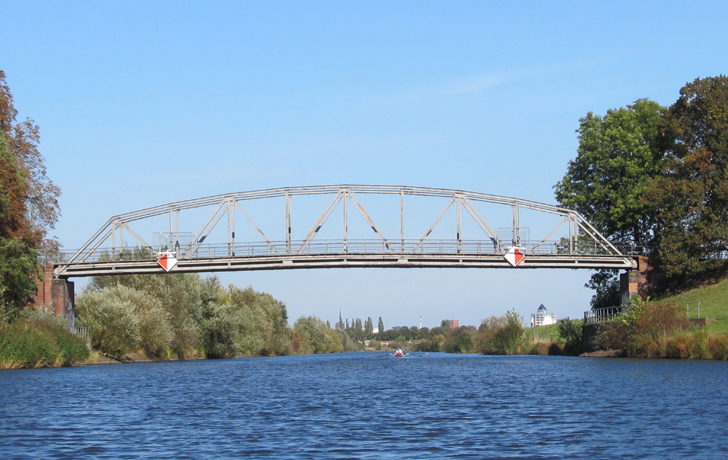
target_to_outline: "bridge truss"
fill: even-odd
[[[537,268],[634,269],[635,262],[629,251],[617,249],[576,211],[531,201],[467,191],[403,186],[335,185],[330,186],[290,187],[226,194],[166,204],[112,217],[77,251],[66,254],[64,262],[55,265],[54,274],[57,278],[119,274],[164,273],[157,261],[163,253],[178,260],[172,272],[199,272],[349,267],[430,267],[493,268],[514,266],[503,256],[514,247],[524,256],[517,268]],[[522,222],[524,212],[548,225],[525,226]],[[368,237],[352,231],[349,226],[355,221],[367,227]],[[338,227],[333,237],[322,238],[322,228]],[[371,218],[378,213],[383,215],[382,207],[392,210],[384,220]],[[294,239],[294,228],[311,229],[298,239]],[[142,227],[153,234],[151,241],[142,237]],[[242,227],[256,238],[241,239]],[[444,239],[434,237],[442,226],[447,235]],[[299,208],[310,217],[293,218]],[[408,224],[410,217],[417,217],[418,224]],[[466,227],[474,237],[463,238]],[[540,234],[531,240],[531,233]],[[437,209],[429,215],[427,209]]]

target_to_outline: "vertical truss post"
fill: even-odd
[[[521,244],[520,234],[519,211],[519,207],[518,203],[512,204],[513,216],[513,240],[512,242],[513,246],[520,246]]]
[[[570,219],[569,230],[569,254],[572,255],[575,253],[575,246],[576,240],[578,233],[578,229],[575,216],[573,214]]]
[[[228,211],[227,209],[228,217],[228,256],[235,256],[235,201],[231,199],[228,202]]]
[[[285,212],[286,222],[286,228],[285,232],[286,236],[286,254],[291,254],[291,200],[290,191],[286,189],[285,194],[285,202],[286,208]]]
[[[400,195],[401,217],[401,253],[404,254],[405,252],[405,222],[404,199],[404,189],[400,189]]]
[[[116,229],[119,221],[115,221],[111,231],[112,241],[112,257],[114,257],[116,250]]]
[[[456,230],[457,252],[458,254],[462,253],[462,241],[461,237],[462,233],[462,217],[461,213],[462,203],[462,195],[455,195],[456,199]]]
[[[179,256],[180,249],[180,245],[179,238],[180,240],[179,231],[179,217],[180,211],[179,209],[175,209],[174,214],[174,243],[175,251],[177,254],[177,256]]]
[[[343,252],[348,254],[348,208],[349,190],[344,188],[343,193]]]

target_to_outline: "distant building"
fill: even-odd
[[[459,320],[448,320],[449,324],[449,327],[452,329],[459,329]]]
[[[556,318],[556,314],[547,312],[549,311],[547,309],[542,303],[535,314],[531,314],[531,319],[530,323],[531,327],[540,326],[544,326],[554,324],[557,322]]]

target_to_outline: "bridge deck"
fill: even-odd
[[[512,268],[502,252],[494,251],[492,242],[486,241],[472,242],[461,242],[459,253],[457,242],[448,240],[432,241],[412,252],[412,245],[407,243],[386,245],[379,241],[369,241],[347,242],[347,249],[343,251],[343,242],[330,241],[313,243],[300,253],[286,250],[285,242],[278,246],[272,243],[238,244],[233,248],[222,245],[201,246],[192,258],[179,258],[173,272],[195,272],[237,271],[359,267],[390,268]],[[541,245],[536,249],[524,247],[525,258],[516,268],[635,269],[635,262],[632,256],[594,253],[574,255],[559,253],[558,245]],[[114,275],[165,272],[157,262],[158,255],[148,249],[135,251],[128,250],[89,261],[55,265],[57,269],[63,269],[60,277]]]

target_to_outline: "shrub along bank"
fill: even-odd
[[[678,296],[655,302],[644,302],[635,297],[627,311],[611,321],[598,325],[593,345],[597,351],[610,351],[610,355],[631,357],[728,360],[728,333],[722,332],[728,329],[728,309],[725,305],[728,280],[682,293]],[[552,326],[533,328],[522,328],[523,320],[514,310],[503,316],[484,319],[477,330],[473,327],[462,327],[458,329],[436,328],[422,333],[424,337],[414,346],[414,350],[493,354],[579,355],[583,353],[583,321],[565,319]],[[700,301],[702,319],[708,316],[714,321],[693,321]],[[689,318],[686,306],[687,302],[692,305]]]
[[[256,292],[251,288],[241,289],[232,285],[225,287],[221,286],[217,277],[203,278],[195,274],[169,274],[165,275],[133,275],[94,278],[82,295],[77,296],[78,323],[89,327],[92,347],[102,353],[122,360],[132,353],[151,359],[228,358],[239,356],[274,356],[294,354],[325,353],[360,350],[362,345],[351,340],[345,331],[335,331],[326,323],[314,316],[299,318],[292,328],[288,323],[288,313],[285,305],[268,294]]]
[[[629,310],[614,320],[598,325],[594,346],[599,350],[620,350],[623,356],[633,357],[728,360],[728,334],[709,332],[704,326],[694,323],[687,317],[684,305],[661,302],[643,302],[634,297]]]
[[[64,320],[55,316],[51,313],[47,313],[32,310],[23,312],[21,317],[9,324],[0,324],[0,368],[6,369],[25,368],[58,367],[70,366],[85,361],[89,356],[89,351],[83,340],[71,334]]]
[[[556,326],[533,328],[523,328],[523,318],[513,310],[502,316],[492,316],[482,321],[480,327],[466,326],[455,329],[443,326],[428,330],[424,328],[419,330],[420,337],[412,347],[416,351],[460,353],[477,353],[499,355],[531,354],[544,355],[577,354],[581,352],[581,322],[565,320]],[[404,334],[396,343],[401,344],[411,339]],[[411,332],[401,328],[403,334]]]

